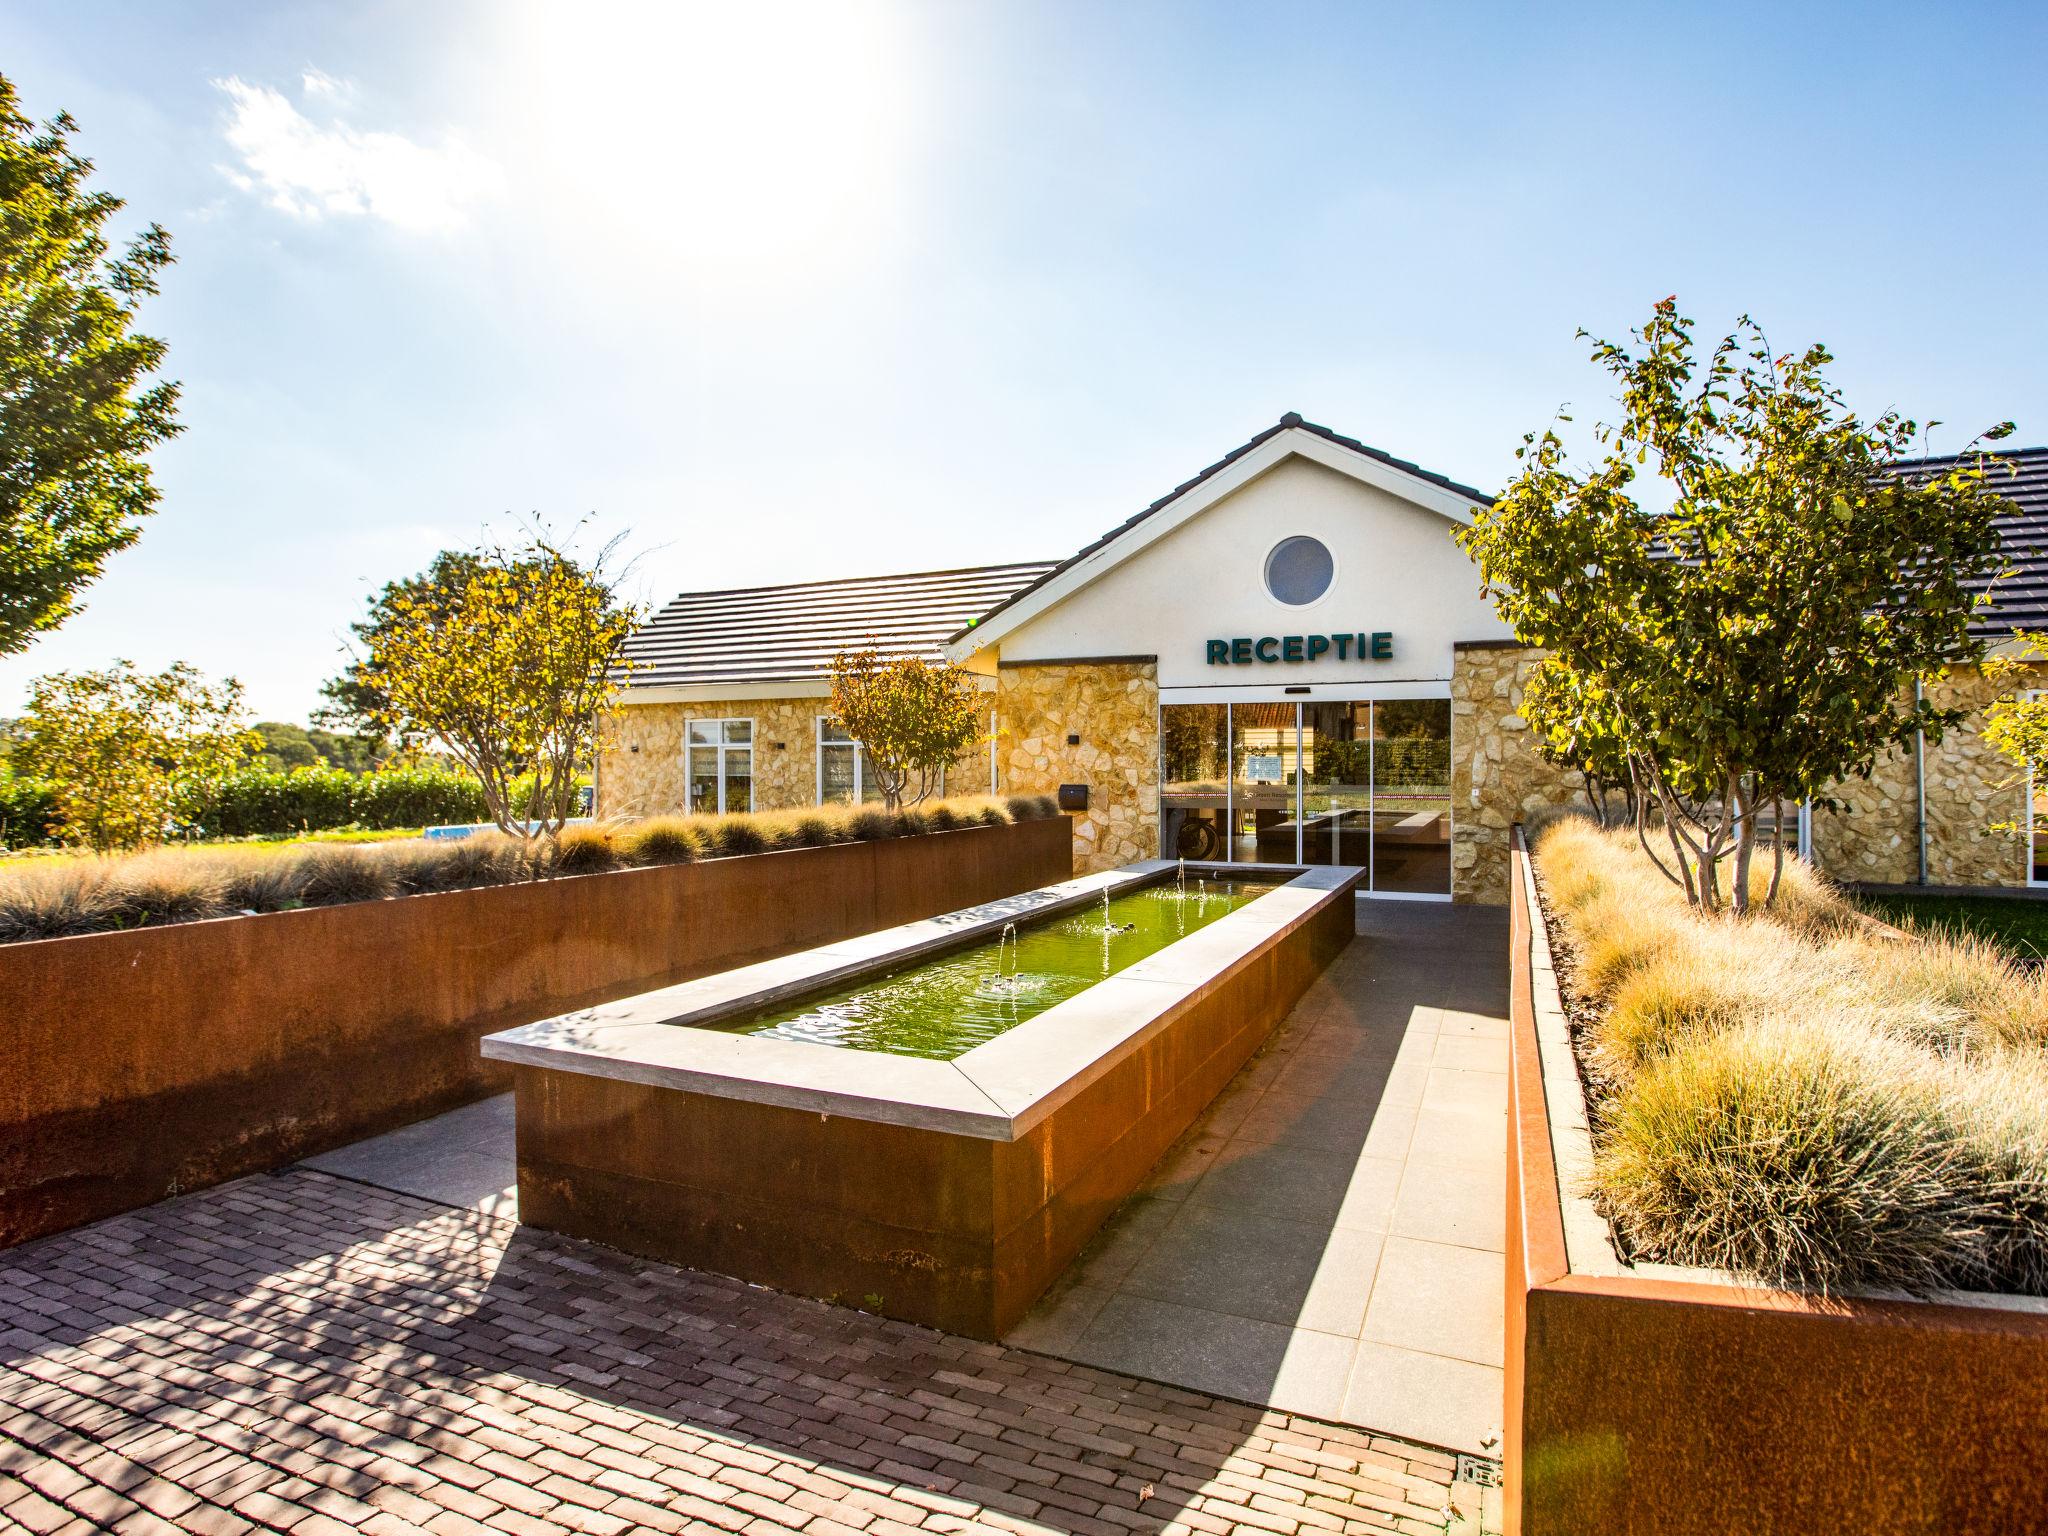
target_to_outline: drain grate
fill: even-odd
[[[1502,1481],[1502,1466],[1500,1461],[1460,1452],[1456,1459],[1454,1480],[1469,1483],[1483,1487],[1499,1487]]]

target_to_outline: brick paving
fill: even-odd
[[[1498,1530],[1498,1493],[1454,1479],[1454,1457],[1419,1446],[886,1321],[623,1255],[304,1169],[234,1183],[0,1254],[0,1530],[290,1531],[296,1536],[663,1531],[705,1536],[970,1536],[1302,1536]]]

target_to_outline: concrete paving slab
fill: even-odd
[[[1506,1121],[1506,916],[1496,910],[1359,902],[1359,938],[1313,985],[1264,1051],[1224,1092],[1007,1343],[1177,1386],[1418,1439],[1450,1449],[1497,1456],[1501,1413]]]
[[[514,1095],[507,1093],[306,1159],[303,1166],[384,1189],[501,1219],[517,1219],[517,1180],[513,1125]]]

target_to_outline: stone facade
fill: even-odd
[[[1512,824],[1567,806],[1587,804],[1579,777],[1544,760],[1532,747],[1529,728],[1519,713],[1525,682],[1540,659],[1542,651],[1510,642],[1461,644],[1455,649],[1451,687],[1452,731],[1452,886],[1454,901],[1504,905],[1509,897],[1510,840]]]
[[[1054,794],[1062,783],[1087,783],[1091,789],[1089,810],[1073,815],[1076,873],[1101,870],[1157,855],[1159,787],[1158,692],[1155,662],[1008,664],[998,672],[1000,792]]]
[[[1587,804],[1578,776],[1547,763],[1528,746],[1528,727],[1518,714],[1523,685],[1542,653],[1519,645],[1477,644],[1456,649],[1453,678],[1453,891],[1459,901],[1501,902],[1507,898],[1508,827],[1565,806]],[[1993,829],[1999,822],[2025,826],[2025,779],[1983,741],[1981,711],[1997,690],[1972,668],[1928,685],[1928,697],[1940,707],[1969,707],[1973,716],[1926,751],[1927,879],[1932,886],[2025,887],[2029,875],[2024,835]],[[1840,792],[1849,809],[1815,814],[1813,829],[1813,861],[1835,880],[1907,885],[1919,880],[1914,755],[1909,748],[1881,758],[1870,779],[1853,781]],[[2036,686],[2048,686],[2047,670]]]
[[[2024,832],[1993,830],[2000,822],[2024,829],[2026,813],[2026,777],[1984,742],[1982,710],[1999,691],[1973,668],[1927,684],[1927,699],[1941,708],[1962,707],[1972,711],[1965,723],[1925,748],[1927,880],[1930,885],[2024,887],[2029,881]],[[1910,747],[1881,757],[1869,779],[1852,781],[1840,792],[1849,809],[1842,813],[1818,812],[1813,819],[1814,861],[1835,879],[1885,884],[1910,884],[1920,880],[1914,752]]]
[[[685,806],[685,733],[688,720],[744,718],[754,721],[753,778],[754,809],[764,810],[796,808],[818,804],[818,717],[829,714],[829,701],[821,696],[788,699],[740,699],[682,704],[628,704],[616,710],[606,724],[598,774],[599,817],[637,817],[681,812]],[[990,785],[986,742],[972,746],[946,777],[946,793],[960,795],[986,793]]]

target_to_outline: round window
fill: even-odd
[[[1265,584],[1272,597],[1288,606],[1303,606],[1314,602],[1327,592],[1334,577],[1334,560],[1328,548],[1318,540],[1307,536],[1294,536],[1281,541],[1268,555],[1265,566]]]

